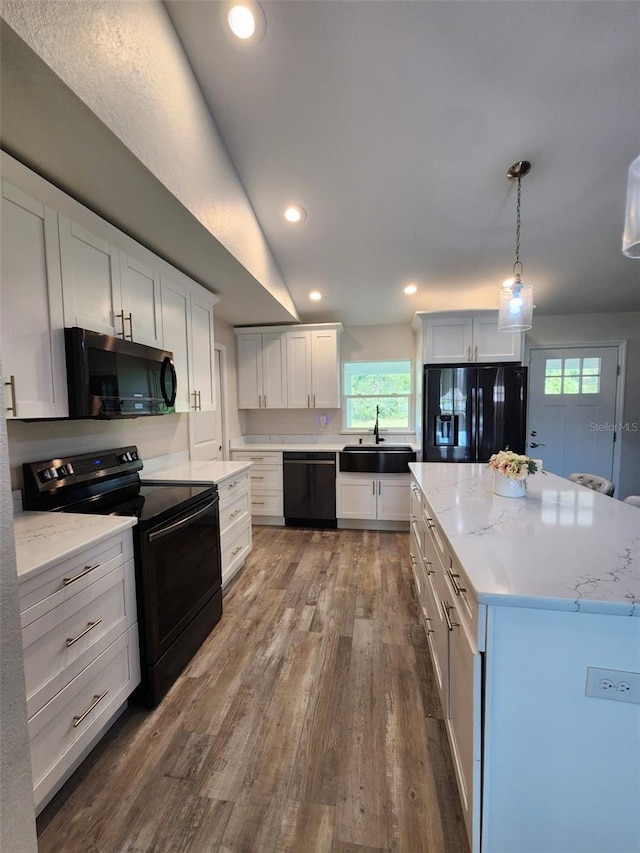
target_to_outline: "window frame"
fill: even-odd
[[[361,427],[349,426],[347,422],[348,416],[348,401],[352,399],[407,399],[407,418],[408,422],[406,428],[380,427],[380,433],[401,435],[414,434],[415,388],[414,360],[409,358],[387,358],[379,359],[344,360],[341,365],[341,391],[342,425],[341,433],[348,434],[369,434],[373,432],[374,426],[373,420],[370,427]],[[346,393],[346,380],[345,373],[348,365],[385,365],[390,363],[407,364],[410,381],[410,389],[408,394],[372,394],[366,395]]]

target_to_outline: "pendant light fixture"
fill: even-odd
[[[533,289],[532,285],[524,283],[522,279],[523,266],[520,257],[521,197],[521,178],[528,174],[531,168],[531,163],[525,160],[516,162],[508,169],[507,176],[511,179],[517,181],[517,199],[515,261],[513,267],[513,277],[503,282],[500,292],[498,327],[500,331],[511,332],[519,332],[532,328],[533,297]]]
[[[623,254],[631,258],[640,259],[640,155],[630,165],[628,175],[625,228],[623,238],[623,244],[622,248]]]

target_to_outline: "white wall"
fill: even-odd
[[[226,350],[227,362],[226,388],[227,394],[224,404],[226,408],[228,436],[230,440],[246,433],[246,420],[245,413],[238,410],[237,405],[236,341],[236,337],[232,325],[214,316],[214,331],[216,344],[223,344]]]
[[[608,314],[580,314],[565,316],[539,316],[534,314],[533,327],[526,335],[526,345],[557,345],[623,341],[627,343],[626,381],[625,385],[624,406],[621,419],[623,423],[640,425],[640,311]],[[623,498],[630,494],[640,494],[640,430],[620,430],[617,437],[621,442],[621,473],[620,482],[616,484],[616,497]]]
[[[38,461],[74,453],[92,452],[122,446],[137,445],[143,459],[180,451],[188,450],[188,427],[186,414],[166,415],[107,421],[83,420],[37,421],[30,422],[10,421],[7,425],[9,444],[9,458],[12,489],[22,488],[22,473],[21,466],[23,462]]]
[[[0,849],[5,853],[36,853],[37,848],[26,709],[26,698],[19,610],[12,509],[9,478],[7,438],[4,418],[0,418],[0,769]],[[4,411],[3,388],[0,383],[0,410]]]
[[[116,0],[77,0],[67,3],[52,3],[47,0],[4,0],[1,16],[112,132],[195,217],[294,317],[298,315],[266,242],[252,208],[227,153],[163,4],[154,0],[131,2]]]

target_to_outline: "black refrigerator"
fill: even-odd
[[[452,365],[424,366],[423,415],[423,461],[462,462],[486,462],[492,454],[506,448],[524,454],[526,445],[526,412],[527,368],[516,364],[484,365]]]

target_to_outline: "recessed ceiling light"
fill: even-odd
[[[416,294],[417,290],[417,285],[412,283],[412,284],[407,285],[404,289],[404,293],[408,295]]]
[[[266,22],[263,11],[259,4],[250,0],[246,2],[233,4],[229,10],[227,18],[230,29],[237,38],[247,43],[255,43],[261,40],[264,35],[266,27]]]
[[[322,299],[322,294],[318,291],[313,291],[309,293],[309,298],[314,301],[318,301]]]
[[[298,203],[287,206],[283,214],[285,220],[291,223],[301,223],[306,217],[306,212]]]

